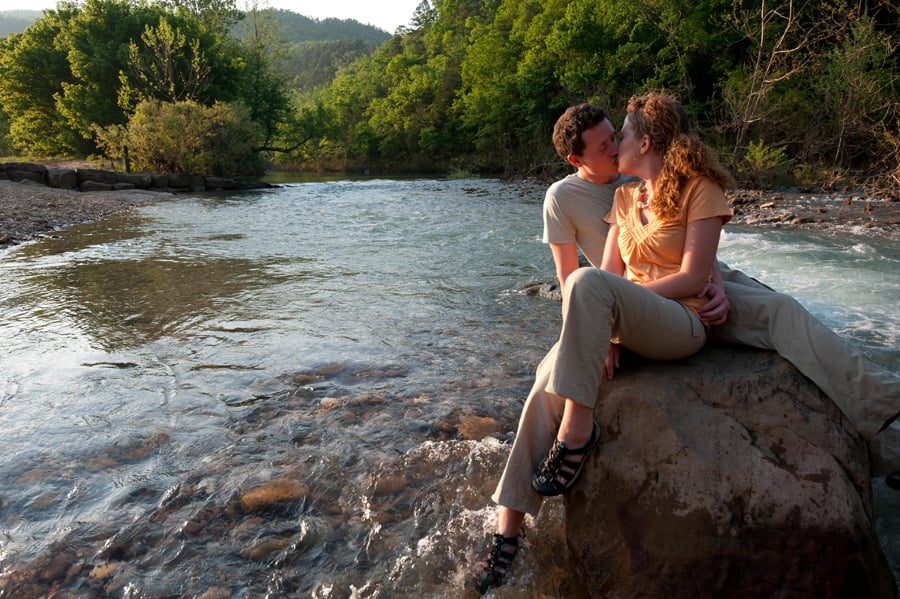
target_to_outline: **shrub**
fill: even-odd
[[[785,174],[786,169],[791,160],[786,155],[784,147],[776,147],[768,146],[759,140],[755,142],[750,142],[741,164],[743,174],[747,177],[748,181],[754,186],[767,183]]]
[[[122,158],[127,154],[136,170],[155,172],[183,172],[201,175],[226,176],[252,176],[264,173],[264,162],[259,150],[262,134],[258,126],[252,121],[246,108],[238,104],[217,103],[212,106],[204,106],[191,101],[170,103],[148,100],[139,104],[124,130],[114,128],[94,129],[98,142],[110,158]]]

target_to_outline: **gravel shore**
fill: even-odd
[[[780,191],[738,190],[727,195],[736,215],[730,222],[764,228],[801,229],[821,230],[877,236],[900,241],[900,201],[884,198],[870,198],[854,192],[807,193]]]
[[[97,220],[134,207],[172,197],[170,193],[138,190],[87,192],[51,188],[38,183],[0,180],[0,250],[75,224]]]
[[[852,192],[807,194],[791,192],[768,192],[749,190],[739,190],[728,195],[736,211],[732,223],[769,228],[811,229],[839,231],[873,235],[900,240],[900,201],[865,198]],[[97,220],[140,205],[173,198],[171,193],[138,190],[91,192],[83,192],[51,188],[37,183],[0,180],[0,250],[75,224]]]

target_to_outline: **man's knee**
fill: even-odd
[[[800,314],[807,312],[795,298],[782,293],[774,292],[769,295],[766,301],[767,308],[773,318],[789,318],[793,320]]]

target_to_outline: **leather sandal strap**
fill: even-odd
[[[505,537],[499,533],[495,533],[494,538],[494,546],[490,557],[491,567],[495,570],[500,570],[499,574],[504,573],[509,569],[518,550],[518,537]],[[510,547],[514,548],[511,552],[506,549]]]
[[[501,585],[510,569],[514,558],[518,551],[519,545],[518,536],[506,537],[496,532],[493,536],[493,546],[484,568],[480,573],[476,582],[476,589],[482,594],[492,587]],[[507,550],[512,547],[512,551]]]
[[[598,426],[594,423],[590,440],[584,446],[574,449],[567,448],[563,442],[555,441],[551,448],[548,456],[541,464],[538,470],[532,478],[532,488],[540,494],[547,496],[557,495],[569,489],[580,474],[588,454],[597,443],[599,434]],[[583,456],[581,460],[575,461],[570,458],[576,456]]]

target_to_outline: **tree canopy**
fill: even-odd
[[[891,173],[898,163],[900,100],[898,93],[898,8],[890,2],[849,3],[842,0],[820,2],[713,0],[423,0],[417,12],[422,18],[379,48],[376,54],[340,71],[331,84],[314,97],[332,112],[336,128],[303,148],[305,163],[341,161],[372,167],[452,168],[512,174],[532,174],[561,167],[548,142],[553,122],[568,104],[587,101],[603,104],[620,122],[629,96],[651,88],[665,88],[678,94],[702,131],[738,172],[751,145],[782,151],[797,164],[856,173]]]
[[[602,104],[619,125],[629,96],[651,88],[665,88],[679,95],[700,130],[738,174],[756,177],[766,169],[814,175],[823,172],[873,176],[900,187],[900,95],[897,88],[900,9],[888,0],[865,2],[780,0],[422,0],[407,25],[393,34],[323,34],[327,25],[361,32],[352,22],[316,21],[284,11],[235,11],[232,0],[89,0],[61,3],[23,32],[11,34],[0,42],[0,91],[7,146],[39,154],[85,154],[98,151],[97,131],[114,140],[110,127],[127,127],[138,106],[147,102],[190,103],[210,108],[224,102],[253,122],[260,154],[307,169],[436,172],[453,170],[512,175],[548,175],[564,168],[549,145],[554,120],[570,104],[587,101]],[[143,111],[144,121],[164,112]]]

